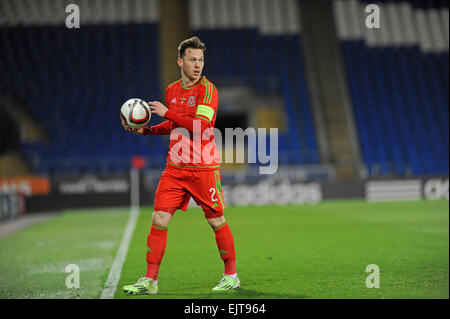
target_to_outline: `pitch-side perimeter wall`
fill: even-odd
[[[425,200],[449,199],[449,177],[437,177],[409,179],[393,179],[337,182],[331,181],[300,181],[293,179],[276,179],[264,178],[257,180],[226,181],[223,177],[222,186],[227,206],[237,205],[241,206],[250,205],[315,204],[325,200],[358,199],[370,201]],[[130,206],[130,185],[129,176],[113,177],[101,177],[93,175],[88,175],[77,178],[58,178],[50,179],[50,190],[48,194],[26,196],[26,213],[37,211],[51,211],[75,208],[124,206]],[[155,193],[160,175],[143,173],[140,180],[140,205],[152,205]],[[13,189],[10,184],[9,190]]]

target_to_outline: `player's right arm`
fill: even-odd
[[[172,122],[170,121],[165,121],[157,125],[156,125],[149,127],[145,127],[138,129],[134,129],[129,127],[123,119],[122,118],[121,122],[124,129],[130,132],[140,135],[169,135],[172,130]]]
[[[167,120],[169,121],[165,121],[157,125],[149,127],[144,127],[143,130],[143,135],[167,135],[171,133],[172,129],[173,126],[171,121]]]
[[[121,123],[125,130],[136,134],[143,135],[144,128],[136,129],[130,128],[123,119],[121,119]]]

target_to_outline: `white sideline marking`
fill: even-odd
[[[123,237],[115,259],[111,268],[102,294],[101,299],[112,299],[116,290],[118,282],[119,281],[123,264],[129,248],[130,241],[136,225],[138,219],[139,213],[139,208],[135,206],[131,208],[131,210],[127,225],[125,229]]]

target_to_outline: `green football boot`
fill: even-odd
[[[231,275],[225,275],[224,273],[224,275],[217,285],[213,288],[211,289],[214,291],[223,291],[231,289],[235,289],[240,287],[240,281],[237,275],[235,280]]]
[[[150,294],[157,294],[158,292],[158,286],[153,280],[145,277],[141,277],[135,284],[131,285],[127,285],[123,287],[123,291],[129,294],[135,295]]]

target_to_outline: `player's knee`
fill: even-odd
[[[216,218],[208,218],[207,220],[210,226],[214,229],[218,228],[220,226],[225,223],[225,217],[223,216]]]
[[[172,216],[170,213],[162,211],[154,211],[152,215],[152,224],[161,225],[159,226],[167,227],[170,221]]]

